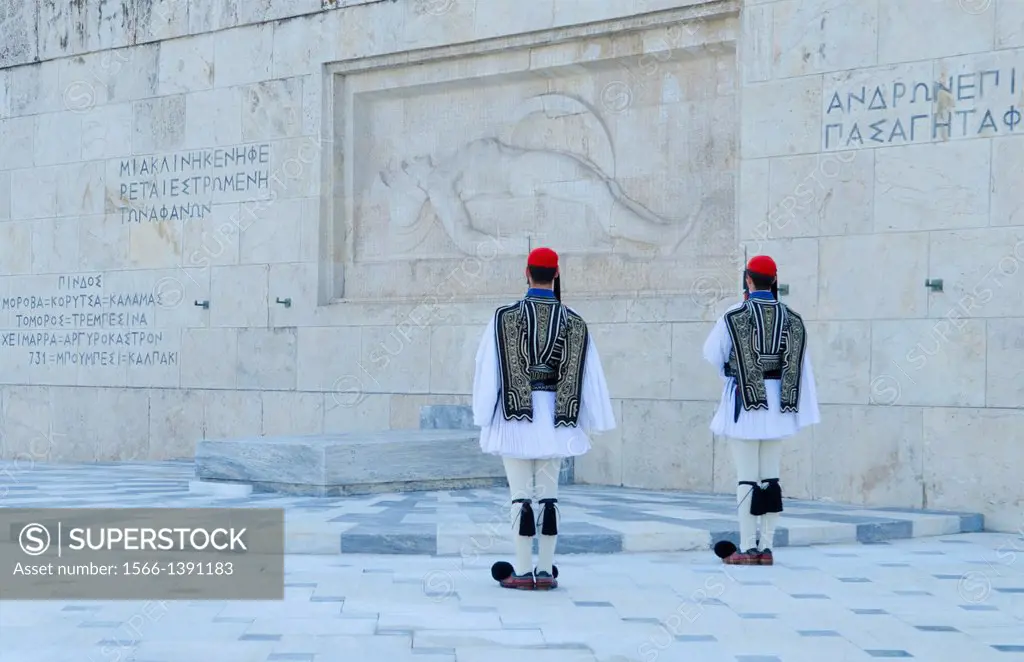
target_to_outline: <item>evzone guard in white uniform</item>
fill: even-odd
[[[484,331],[477,354],[473,394],[474,424],[481,427],[480,446],[484,453],[502,456],[511,493],[511,516],[515,549],[515,565],[500,561],[492,567],[492,577],[507,589],[546,590],[558,587],[554,556],[558,531],[558,482],[563,458],[583,455],[592,448],[587,433],[613,430],[616,424],[599,355],[582,317],[561,303],[558,255],[549,248],[536,248],[528,256],[526,274],[529,289],[523,300],[498,308]],[[539,530],[537,565],[533,565],[533,541]]]
[[[714,434],[728,437],[737,472],[737,496],[739,527],[739,548],[725,540],[716,544],[715,553],[729,565],[773,565],[772,546],[777,523],[783,509],[782,492],[779,481],[782,440],[796,434],[801,428],[821,422],[805,327],[801,316],[778,300],[777,265],[769,256],[756,256],[749,261],[744,274],[745,300],[729,309],[717,322],[703,346],[703,357],[718,369],[725,382],[721,401],[710,427]]]

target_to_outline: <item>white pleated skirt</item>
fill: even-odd
[[[773,440],[793,436],[804,426],[816,424],[820,421],[813,381],[805,381],[800,400],[799,413],[783,413],[780,408],[781,392],[781,383],[777,380],[766,380],[765,384],[768,408],[754,411],[741,410],[738,421],[734,421],[734,381],[730,378],[726,383],[719,406],[710,426],[711,430],[714,434],[740,440]]]
[[[484,453],[519,459],[549,459],[581,456],[591,449],[591,441],[581,427],[554,427],[554,412],[555,392],[535,391],[532,395],[533,421],[505,420],[499,411],[494,417],[491,425],[481,427],[480,446]]]

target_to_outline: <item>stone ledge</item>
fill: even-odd
[[[389,430],[391,431],[284,437],[259,437],[234,440],[200,441],[197,445],[195,458],[196,476],[207,490],[212,483],[250,486],[256,493],[273,492],[302,496],[328,497],[391,492],[477,488],[498,486],[505,483],[504,469],[499,458],[481,453],[478,444],[478,433],[471,430]]]

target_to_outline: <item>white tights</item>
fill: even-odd
[[[531,499],[535,514],[539,520],[544,507],[538,502],[542,499],[558,499],[558,481],[562,463],[562,459],[528,460],[512,458],[503,458],[512,500],[521,499]],[[532,556],[532,538],[519,535],[519,521],[522,503],[511,503],[511,517],[516,548],[516,558],[514,566],[516,574],[524,574],[533,571]],[[552,573],[557,535],[540,535],[538,542],[538,562],[536,568],[538,572]],[[540,533],[541,522],[538,522],[537,529]]]
[[[730,443],[737,474],[737,482],[747,482],[760,483],[766,479],[779,479],[782,448],[782,440],[767,440],[763,441],[730,439]],[[762,550],[772,547],[776,525],[779,518],[779,513],[770,513],[762,515],[760,545],[757,545],[757,517],[751,514],[750,508],[753,486],[737,484],[737,495],[740,543],[738,548],[743,551],[757,547]]]

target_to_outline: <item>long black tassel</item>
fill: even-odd
[[[530,499],[515,499],[512,503],[521,503],[521,509],[519,519],[519,536],[532,537],[536,535],[536,522]]]
[[[560,275],[556,275],[554,281],[553,289],[555,298],[561,303]]]
[[[543,504],[542,516],[541,535],[550,536],[554,536],[558,534],[557,521],[557,510],[555,505],[558,499],[550,498],[548,499],[542,499],[538,502]]]

